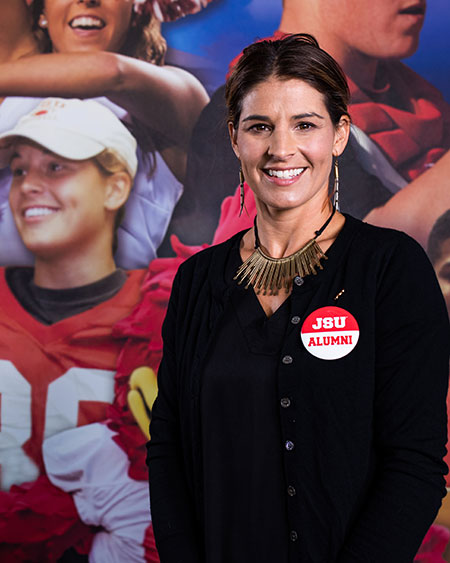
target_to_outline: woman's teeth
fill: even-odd
[[[94,17],[90,16],[80,16],[73,19],[70,23],[70,27],[75,28],[90,29],[94,28],[96,29],[100,29],[104,27],[104,22],[99,18]]]
[[[26,218],[31,217],[42,216],[51,214],[55,212],[56,210],[45,207],[36,207],[34,208],[30,208],[25,210],[24,214]]]
[[[271,169],[267,170],[268,175],[274,177],[276,177],[282,179],[290,179],[299,175],[306,169],[304,168],[294,168],[296,169],[282,170],[273,170]]]

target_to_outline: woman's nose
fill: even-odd
[[[25,194],[34,193],[40,193],[43,189],[42,179],[39,174],[34,173],[29,171],[26,175],[23,176],[20,182],[19,187],[21,192]]]
[[[293,132],[287,129],[275,129],[270,136],[270,142],[268,152],[270,156],[282,160],[290,157],[296,152],[297,148],[296,140]]]

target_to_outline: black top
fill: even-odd
[[[14,295],[27,312],[43,324],[51,325],[61,320],[84,312],[112,298],[123,286],[127,278],[125,271],[118,269],[111,274],[93,283],[78,287],[66,289],[48,289],[37,286],[33,281],[34,269],[29,267],[12,267],[6,269],[5,274],[7,283]]]
[[[237,285],[231,296],[231,305],[222,319],[205,365],[201,398],[205,517],[205,552],[208,563],[241,563],[270,561],[287,563],[289,538],[282,452],[277,383],[277,370],[280,351],[290,313],[290,298],[268,319],[253,290]],[[231,281],[241,263],[237,239],[225,268]]]
[[[290,320],[282,341],[276,377],[283,464],[285,477],[289,535],[289,561],[307,563],[410,563],[435,516],[445,492],[445,475],[446,411],[450,333],[445,305],[431,265],[421,247],[403,233],[374,227],[346,216],[345,226],[332,246],[322,272],[293,282],[296,288],[291,296],[293,316],[301,317],[295,326]],[[197,563],[205,561],[205,481],[202,450],[202,416],[214,418],[217,406],[201,404],[206,369],[224,320],[231,312],[236,281],[231,284],[226,268],[233,245],[243,237],[241,232],[227,242],[194,255],[178,269],[163,328],[164,352],[158,375],[159,394],[153,408],[148,460],[150,476],[152,520],[161,563]],[[299,337],[300,330],[308,328],[308,317],[319,309],[330,306],[339,307],[358,321],[359,341],[346,355],[329,361],[315,356]],[[230,528],[224,526],[220,540],[225,541]],[[296,295],[307,303],[297,310]],[[233,501],[240,505],[240,498],[232,491]],[[247,432],[242,423],[235,421],[240,430]],[[233,456],[232,444],[228,444],[229,456]]]

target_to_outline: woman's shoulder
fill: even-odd
[[[377,255],[395,252],[399,250],[403,252],[409,252],[422,254],[426,256],[425,252],[419,243],[414,239],[404,232],[396,229],[376,226],[365,222],[346,214],[346,222],[350,224],[356,236],[354,238],[355,243],[369,252]]]
[[[357,270],[364,269],[366,275],[374,275],[379,287],[407,287],[406,293],[410,292],[416,295],[426,293],[432,294],[439,293],[437,280],[433,267],[425,251],[417,241],[404,232],[393,229],[375,226],[355,219],[350,218],[350,222],[354,222],[356,226],[356,234],[353,238],[348,253],[349,259]],[[424,295],[423,301],[429,297]]]

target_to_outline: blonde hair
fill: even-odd
[[[92,158],[99,167],[101,171],[107,175],[111,175],[118,172],[126,172],[130,177],[131,182],[133,182],[133,179],[130,174],[125,163],[115,150],[109,148],[104,150],[100,153]]]
[[[105,150],[92,158],[92,159],[102,173],[107,176],[120,172],[124,172],[130,177],[131,189],[133,186],[133,178],[120,156],[112,149],[105,149]],[[117,232],[123,220],[125,213],[125,204],[123,204],[117,211],[115,216],[113,232],[113,255],[117,251],[118,245],[118,239]]]

